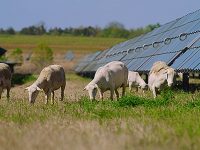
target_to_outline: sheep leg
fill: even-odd
[[[1,88],[0,86],[0,100],[2,95],[3,90],[2,86]]]
[[[144,91],[146,90],[142,89],[143,94],[146,92]]]
[[[98,89],[99,95],[100,95],[100,99],[103,100],[103,92],[102,91]]]
[[[52,91],[52,94],[51,103],[54,104],[54,91]]]
[[[45,104],[48,104],[48,101],[51,95],[51,91],[49,91],[46,93],[45,100]]]
[[[63,101],[64,97],[64,94],[65,86],[61,86],[61,99],[59,100]]]
[[[9,100],[10,96],[10,89],[11,88],[7,87],[7,100]]]
[[[138,92],[139,89],[138,85],[135,90],[135,92]]]
[[[155,99],[156,97],[156,88],[154,87],[152,87],[153,95]]]
[[[132,90],[132,82],[129,82],[129,92],[133,91]]]
[[[117,99],[119,99],[119,91],[118,93],[117,89],[115,89],[115,94],[116,92]]]

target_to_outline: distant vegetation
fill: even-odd
[[[123,24],[122,24],[118,22],[110,22],[105,28],[95,27],[90,26],[86,27],[81,26],[77,28],[71,28],[73,27],[65,28],[63,29],[59,27],[55,27],[48,30],[45,27],[44,23],[42,23],[38,25],[34,25],[27,27],[22,28],[20,31],[16,31],[11,27],[7,29],[4,29],[0,28],[0,34],[7,34],[12,35],[16,34],[29,35],[46,35],[44,34],[53,35],[70,35],[77,36],[96,37],[105,37],[124,38],[131,38],[136,37],[142,34],[149,32],[158,27],[160,27],[160,25],[159,23],[155,24],[151,24],[146,26],[147,27],[142,27],[134,29],[126,29]]]
[[[33,56],[31,57],[31,61],[40,69],[47,65],[52,63],[53,59],[53,52],[52,50],[48,45],[44,44],[39,44],[35,50],[33,52]]]

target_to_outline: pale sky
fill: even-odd
[[[36,25],[41,22],[44,22],[46,27],[49,29],[51,27],[59,27],[63,28],[68,27],[90,26],[94,26],[105,27],[109,23],[113,21],[117,21],[123,24],[127,28],[134,28],[143,27],[149,24],[153,24],[158,23],[163,24],[185,15],[196,10],[200,9],[200,0],[1,0],[0,9],[0,28],[5,28],[12,27],[17,30],[32,25]]]

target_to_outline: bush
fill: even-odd
[[[19,48],[15,48],[17,49],[13,50],[9,57],[9,59],[10,59],[15,62],[22,63],[23,61],[23,54],[22,56],[23,51]]]
[[[44,44],[39,44],[41,45],[37,45],[39,46],[34,50],[33,55],[31,58],[31,60],[38,68],[38,69],[42,68],[47,65],[51,64],[53,60],[53,52],[52,50],[48,45]]]
[[[3,56],[0,56],[0,61],[7,61],[7,57],[5,55],[1,55]]]

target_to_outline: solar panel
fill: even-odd
[[[135,38],[120,43],[102,52],[97,56],[88,56],[94,59],[84,58],[87,59],[87,63],[83,61],[79,64],[81,64],[78,70],[89,72],[91,71],[95,71],[101,66],[107,63],[112,61],[117,60],[124,62],[127,66],[129,70],[140,71],[149,71],[153,63],[157,61],[164,61],[179,71],[189,71],[193,70],[200,71],[200,48],[197,46],[200,46],[200,39],[199,41],[200,33],[200,10],[198,10],[182,17],[165,24],[160,27],[153,30],[153,31]]]
[[[72,61],[74,58],[74,53],[72,51],[68,51],[65,55],[64,59],[65,57],[65,60],[70,61]]]
[[[76,67],[75,70],[75,72],[82,72],[86,66],[87,67],[101,52],[99,51],[93,54],[86,55],[80,62]]]

